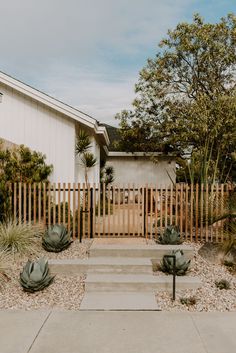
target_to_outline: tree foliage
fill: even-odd
[[[188,171],[188,176],[196,181],[216,180],[220,181],[235,178],[236,124],[236,87],[235,83],[236,71],[236,17],[230,14],[219,22],[215,24],[206,23],[198,14],[195,14],[192,23],[181,23],[173,30],[169,30],[166,38],[159,43],[159,50],[154,59],[149,59],[146,66],[141,70],[136,90],[137,96],[133,104],[133,110],[122,112],[116,116],[120,121],[121,142],[119,147],[128,151],[151,151],[174,152],[180,159],[181,171]]]
[[[31,150],[23,145],[20,145],[19,147],[11,149],[5,149],[0,140],[0,221],[7,217],[9,212],[9,192],[8,183],[13,182],[43,182],[47,180],[53,169],[52,165],[47,165],[45,161],[46,156],[41,153]]]

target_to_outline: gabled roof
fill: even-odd
[[[62,102],[34,88],[12,77],[0,71],[0,83],[4,84],[25,95],[53,109],[56,111],[61,113],[67,117],[84,125],[94,130],[95,134],[102,138],[105,145],[109,145],[109,138],[105,126],[100,125],[98,121],[87,114],[84,113],[79,110],[74,108],[69,105]]]

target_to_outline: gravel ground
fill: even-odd
[[[195,253],[191,268],[188,272],[188,275],[193,276],[198,276],[202,282],[201,288],[194,290],[185,290],[176,292],[176,301],[172,302],[170,294],[166,292],[162,291],[157,292],[156,295],[157,303],[161,310],[174,311],[199,311],[197,312],[206,311],[236,311],[236,275],[229,272],[229,270],[223,265],[212,264],[198,254],[198,251],[202,244],[192,244],[195,249]],[[220,280],[225,279],[230,282],[230,289],[227,290],[223,289],[221,290],[216,287],[215,282]],[[190,305],[181,304],[180,298],[186,297],[188,298],[193,296],[196,298],[196,304]],[[157,275],[161,274],[158,271]]]
[[[32,260],[43,256],[48,259],[81,258],[86,258],[88,255],[88,251],[92,243],[92,240],[84,240],[82,244],[76,240],[68,249],[60,253],[49,253],[43,250],[40,245],[37,248],[36,253],[21,257],[17,256],[15,258],[11,257],[8,258],[9,265],[8,266],[9,269],[7,273],[9,278],[7,282],[2,282],[2,286],[0,288],[0,309],[23,309],[27,310],[34,309],[45,309],[52,308],[72,310],[78,310],[84,294],[84,284],[85,276],[74,276],[56,275],[52,284],[43,290],[35,293],[28,293],[23,291],[19,281],[19,275],[24,265],[29,258]]]

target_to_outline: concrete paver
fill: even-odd
[[[106,310],[110,311],[123,310],[133,311],[134,310],[144,311],[146,310],[153,311],[159,310],[157,304],[154,293],[150,292],[139,292],[134,294],[129,292],[85,292],[85,294],[80,307],[80,310]]]
[[[27,353],[39,332],[44,323],[50,314],[50,311],[28,311],[20,310],[22,311],[8,310],[0,310],[0,353]]]
[[[54,311],[50,312],[34,311],[25,311],[0,311],[0,353],[112,353],[186,353],[231,353],[236,351],[236,337],[235,333],[236,321],[236,312],[226,313],[202,313],[143,311],[126,312],[122,311],[113,312],[89,311]]]

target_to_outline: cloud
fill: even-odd
[[[0,0],[0,11],[1,15],[0,28],[0,46],[1,50],[0,63],[0,69],[16,77],[85,111],[101,121],[111,121],[114,114],[124,108],[129,108],[134,96],[133,87],[138,78],[138,72],[145,63],[146,58],[154,54],[157,44],[167,31],[185,17],[186,10],[195,0],[86,0],[10,0],[6,1]]]

